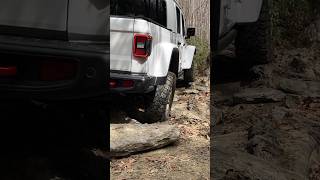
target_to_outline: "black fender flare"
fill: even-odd
[[[179,50],[178,48],[174,48],[172,51],[171,59],[170,60],[169,71],[172,72],[178,77],[179,65],[179,59],[180,57]]]

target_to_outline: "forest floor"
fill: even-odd
[[[133,155],[125,158],[115,159],[111,160],[111,179],[117,180],[128,179],[171,179],[180,180],[190,179],[194,180],[198,179],[205,180],[209,180],[210,172],[210,152],[209,148],[210,144],[210,113],[209,106],[210,100],[209,81],[209,77],[199,77],[193,85],[189,88],[177,88],[172,108],[172,114],[170,120],[161,124],[168,124],[177,126],[180,132],[180,137],[177,143],[160,149]]]

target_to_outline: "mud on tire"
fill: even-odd
[[[238,25],[237,30],[238,28],[238,33],[235,42],[236,54],[239,59],[248,63],[248,65],[267,64],[272,60],[272,47],[271,42],[272,44],[271,35],[271,11],[270,13],[271,5],[271,0],[263,0],[263,3],[259,18],[256,22],[248,24],[243,24]]]
[[[169,71],[166,82],[164,85],[159,85],[157,86],[155,91],[149,94],[144,97],[145,103],[145,111],[143,117],[143,121],[146,122],[151,123],[160,121],[164,121],[168,119],[170,115],[173,99],[176,87],[176,76],[174,73],[170,72]]]

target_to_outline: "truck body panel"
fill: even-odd
[[[20,27],[31,28],[35,28],[52,30],[61,31],[67,31],[68,1],[66,0],[54,0],[56,1],[48,0],[0,0],[0,25]]]
[[[106,24],[107,24],[108,15],[107,12],[107,1],[103,0],[69,0],[68,26],[68,36],[69,40],[76,41],[88,41],[103,42],[107,42],[109,29]]]
[[[231,11],[230,12],[228,15],[228,18],[233,20],[234,22],[239,23],[248,23],[255,22],[258,20],[260,13],[263,1],[264,0],[244,0],[240,1],[234,1],[230,6]]]
[[[186,33],[186,29],[184,25],[185,20],[179,6],[175,1],[169,0],[163,0],[166,4],[166,27],[148,18],[144,11],[139,9],[134,10],[135,7],[139,8],[144,7],[144,1],[138,1],[134,4],[120,4],[128,1],[124,0],[117,1],[111,2],[111,8],[118,9],[116,10],[111,9],[112,14],[110,19],[111,29],[110,35],[111,43],[111,60],[110,65],[111,71],[125,71],[131,73],[147,74],[148,76],[161,77],[165,77],[168,72],[173,49],[178,48],[180,52],[179,58],[178,71],[182,71],[184,66],[190,68],[189,64],[192,63],[194,50],[187,47],[185,39]],[[147,59],[138,58],[133,55],[134,34],[148,34],[152,36],[152,47],[151,53]],[[193,52],[187,53],[188,55],[182,55],[185,50],[190,50]],[[128,9],[127,6],[132,6],[132,9]],[[187,65],[183,66],[183,60]]]
[[[23,98],[28,99],[51,100],[76,99],[90,98],[105,95],[109,92],[109,65],[108,20],[107,9],[108,5],[107,1],[93,0],[10,0],[2,0],[0,3],[0,66],[2,71],[0,75],[0,99],[19,99]],[[15,69],[13,73],[8,74],[3,71],[6,69]]]
[[[107,16],[107,1],[95,0],[54,0],[56,1],[48,0],[0,0],[0,33],[3,34],[26,36],[40,38],[76,41],[102,42],[106,43],[108,38]]]
[[[110,53],[111,51],[110,58],[110,70],[125,71],[130,72],[131,70],[132,53],[133,37],[134,19],[130,18],[123,18],[111,17],[110,20]]]
[[[136,77],[156,79],[151,82],[164,83],[165,81],[157,79],[163,79],[167,77],[169,71],[180,74],[186,69],[190,69],[196,47],[188,46],[185,39],[187,35],[186,33],[185,20],[180,6],[173,0],[154,0],[150,1],[140,0],[133,1],[129,0],[111,0],[110,37],[110,62],[111,78],[126,78],[137,79]],[[148,37],[150,40],[144,40],[143,44],[139,44],[146,55],[141,57],[135,53],[140,50],[137,46],[137,37]],[[190,53],[183,53],[190,50]],[[154,86],[162,84],[154,84]]]

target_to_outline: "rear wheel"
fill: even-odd
[[[164,85],[159,85],[157,86],[155,91],[149,94],[144,97],[145,103],[145,110],[143,118],[144,123],[145,122],[149,122],[149,123],[168,120],[170,116],[172,104],[176,87],[176,76],[174,73],[170,72],[169,71],[166,82]]]

